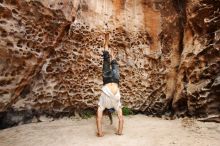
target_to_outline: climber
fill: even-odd
[[[115,111],[117,111],[119,122],[118,128],[116,132],[117,135],[122,135],[123,125],[123,117],[120,99],[121,95],[120,96],[119,85],[119,67],[117,61],[114,59],[111,60],[113,61],[110,61],[110,55],[108,51],[103,51],[103,70],[102,68],[103,74],[103,82],[102,93],[99,99],[97,113],[97,117],[96,121],[97,127],[98,133],[97,131],[97,136],[100,137],[104,136],[103,132],[102,131],[102,125],[101,125],[103,113],[104,109],[110,109],[114,108]],[[114,57],[114,55],[113,54],[111,55],[113,59]]]

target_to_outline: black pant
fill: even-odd
[[[103,64],[103,83],[105,84],[115,82],[115,83],[119,83],[119,68],[118,64],[116,60],[112,60],[111,64],[110,61],[110,59],[108,58],[109,59],[104,59]]]

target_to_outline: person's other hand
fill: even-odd
[[[115,134],[120,136],[124,134],[117,132]]]
[[[103,137],[105,135],[102,133],[98,133],[97,131],[97,135],[96,133],[97,137]]]

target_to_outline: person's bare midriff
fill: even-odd
[[[106,84],[106,85],[114,95],[118,92],[118,84],[116,83],[110,83]]]

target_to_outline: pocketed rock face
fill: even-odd
[[[66,20],[63,14],[60,10],[52,11],[44,6],[38,2],[27,2],[20,0],[12,0],[10,1],[0,1],[0,37],[1,35],[0,44],[0,102],[0,111],[4,112],[13,107],[13,105],[17,103],[31,93],[31,83],[36,75],[42,70],[42,66],[44,65],[46,60],[59,45],[62,40],[62,38],[65,34],[65,30],[70,24],[70,22]],[[32,105],[27,105],[28,109]],[[22,110],[24,109],[18,108],[17,110]]]
[[[102,61],[101,56],[103,49],[104,33],[109,30],[110,34],[109,48],[115,52],[120,66],[120,87],[123,105],[142,112],[146,114],[161,115],[172,110],[178,115],[205,116],[211,114],[219,114],[220,109],[219,88],[219,40],[220,36],[219,27],[219,1],[199,1],[169,0],[165,1],[157,0],[146,1],[142,0],[85,0],[81,1],[77,0],[40,0],[36,1],[24,0],[1,0],[0,5],[0,29],[1,33],[0,54],[1,58],[0,73],[0,111],[5,113],[3,117],[7,117],[7,112],[11,113],[19,111],[27,111],[33,115],[37,113],[48,113],[53,115],[57,113],[69,114],[86,109],[95,109],[101,92],[102,80]]]
[[[181,56],[181,61],[178,69],[178,73],[177,84],[176,83],[177,90],[174,95],[173,106],[177,114],[185,114],[201,116],[214,115],[219,115],[220,109],[220,84],[219,80],[220,76],[220,10],[219,12],[220,5],[220,1],[214,0],[215,1],[202,0],[197,2],[190,0],[186,7],[186,14],[187,20],[183,42],[184,46],[183,52]]]

